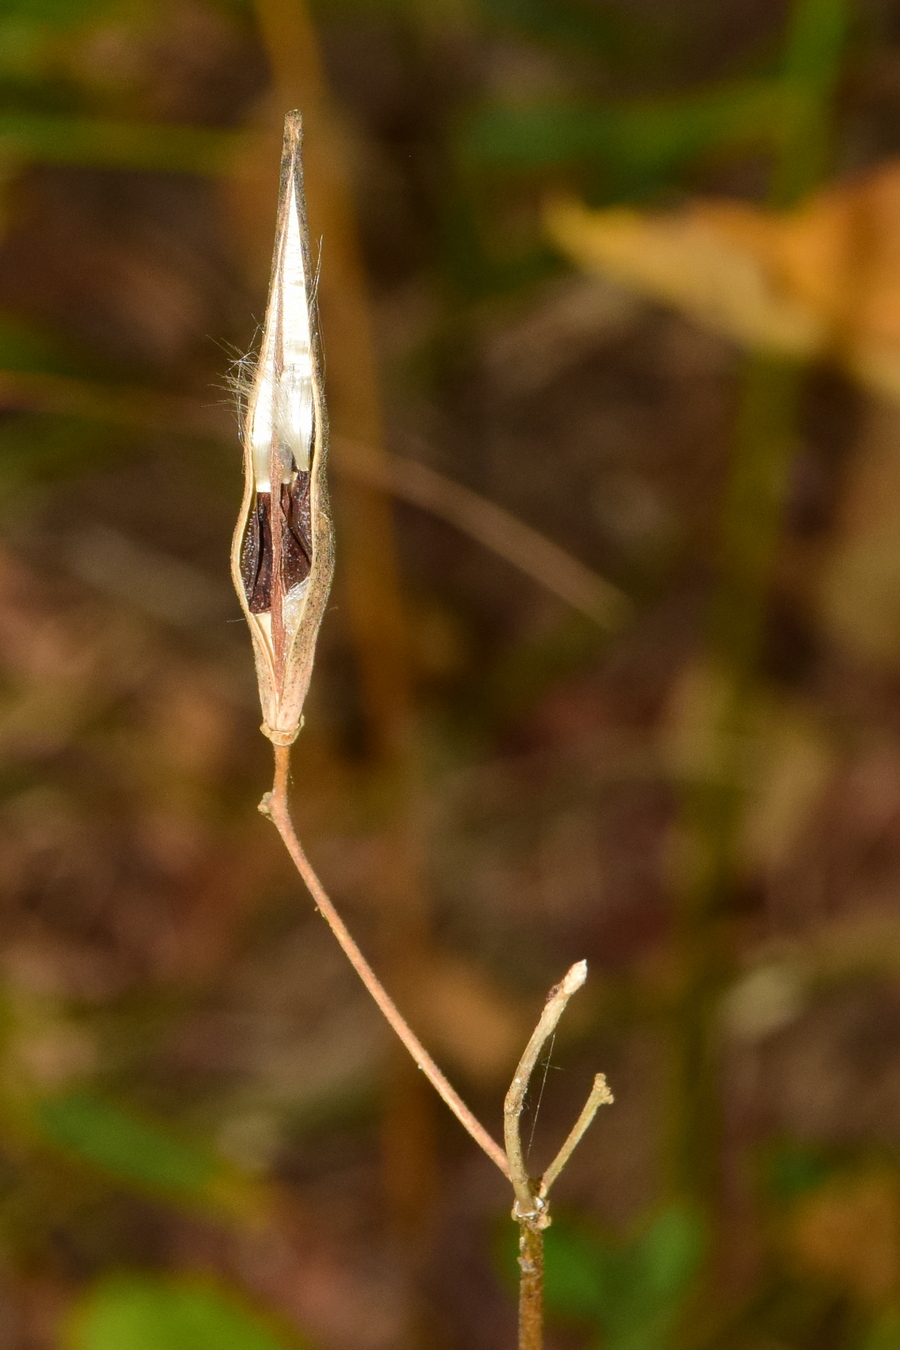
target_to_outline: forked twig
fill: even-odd
[[[572,995],[583,986],[587,975],[587,962],[582,960],[571,967],[561,982],[550,991],[543,1012],[522,1056],[506,1097],[504,1107],[504,1137],[515,1201],[512,1213],[520,1228],[519,1253],[520,1279],[519,1314],[519,1350],[540,1350],[542,1343],[543,1303],[543,1230],[551,1224],[547,1198],[551,1186],[565,1166],[601,1104],[614,1101],[603,1074],[597,1075],[586,1103],[560,1150],[542,1177],[536,1181],[528,1175],[521,1144],[521,1117],[531,1078],[544,1047],[552,1035]]]

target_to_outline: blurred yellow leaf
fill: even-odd
[[[835,756],[824,730],[808,709],[789,701],[774,700],[762,711],[756,745],[753,788],[741,829],[740,849],[745,865],[772,875],[785,864],[802,840],[804,832],[831,779]]]
[[[900,1283],[900,1192],[896,1175],[887,1169],[873,1168],[855,1176],[836,1178],[799,1201],[789,1218],[785,1234],[789,1256],[801,1273],[829,1277],[837,1281],[866,1303],[881,1304],[895,1293]]]
[[[585,269],[602,273],[649,296],[671,304],[699,322],[740,342],[803,360],[825,356],[837,358],[858,378],[893,398],[900,399],[900,162],[890,160],[869,174],[820,192],[796,210],[776,211],[734,201],[701,200],[672,212],[654,213],[622,208],[591,210],[571,197],[555,197],[545,205],[547,230],[558,248]]]
[[[900,917],[891,897],[892,902],[827,919],[820,923],[805,943],[804,955],[817,979],[833,982],[888,976],[896,979],[900,974]]]

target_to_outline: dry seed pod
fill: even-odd
[[[268,304],[258,359],[246,403],[243,430],[245,492],[232,546],[232,575],[251,632],[263,714],[262,731],[277,745],[290,745],[302,724],[302,711],[313,667],[317,635],[330,588],[333,568],[333,539],[326,484],[327,424],[313,274],[311,270],[301,160],[301,118],[295,111],[286,116],[274,256]]]

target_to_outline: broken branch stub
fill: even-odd
[[[251,633],[263,715],[262,732],[277,745],[291,745],[302,724],[302,710],[312,674],[317,636],[331,584],[333,568],[333,538],[326,481],[327,419],[323,388],[323,369],[315,299],[315,277],[311,267],[301,160],[301,118],[294,111],[286,116],[274,255],[268,303],[259,354],[246,399],[243,422],[245,491],[232,545],[232,576]]]

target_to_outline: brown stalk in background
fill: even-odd
[[[264,719],[262,730],[274,742],[275,782],[259,808],[273,821],[313,899],[363,983],[421,1071],[477,1143],[512,1183],[515,1199],[512,1213],[520,1228],[519,1350],[541,1350],[543,1315],[543,1230],[549,1225],[548,1192],[602,1103],[613,1100],[602,1075],[597,1076],[585,1106],[552,1164],[538,1181],[528,1176],[521,1145],[520,1121],[532,1073],[569,1000],[586,979],[586,962],[578,962],[549,994],[544,1011],[519,1063],[504,1104],[504,1152],[469,1110],[407,1023],[353,939],[309,863],[293,828],[288,801],[290,747],[302,724],[302,712],[332,572],[332,536],[325,479],[327,430],[313,272],[310,264],[300,152],[301,116],[293,112],[286,117],[275,251],[270,294],[258,363],[246,402],[244,429],[245,492],[234,540],[231,570],[253,639]]]

